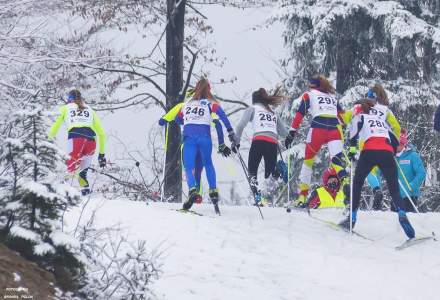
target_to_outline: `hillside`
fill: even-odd
[[[157,248],[162,252],[163,274],[153,287],[159,299],[199,300],[216,299],[325,299],[329,300],[356,299],[436,299],[435,286],[440,278],[440,242],[429,242],[399,252],[393,248],[404,241],[405,237],[398,224],[396,215],[388,212],[361,212],[356,230],[374,240],[373,242],[350,236],[343,232],[339,232],[311,218],[303,212],[286,213],[282,208],[262,208],[266,220],[261,220],[255,207],[222,206],[222,216],[216,217],[210,204],[195,206],[195,210],[205,215],[201,216],[181,213],[173,210],[181,205],[156,203],[147,205],[143,202],[115,201],[92,197],[85,210],[84,221],[96,207],[96,223],[97,227],[118,226],[123,228],[128,240],[145,239],[150,248]],[[433,231],[440,232],[439,214],[430,213],[421,215],[409,215],[419,235],[425,235]],[[341,211],[322,211],[314,213],[328,220],[340,220]],[[81,208],[78,208],[67,215],[68,224],[75,225]]]

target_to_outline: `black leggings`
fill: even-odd
[[[393,153],[381,150],[365,150],[361,152],[359,160],[357,164],[353,181],[353,211],[358,209],[360,200],[362,187],[367,176],[373,168],[374,166],[378,166],[382,173],[386,181],[393,203],[398,208],[403,209],[404,207],[400,196],[399,189],[397,167]]]
[[[275,170],[276,163],[277,159],[277,144],[271,143],[266,141],[258,140],[253,140],[251,146],[248,161],[248,169],[250,177],[257,177],[258,168],[262,158],[264,158],[265,166],[265,178],[268,178]]]

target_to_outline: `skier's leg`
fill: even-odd
[[[277,144],[272,143],[268,142],[265,142],[263,155],[265,166],[265,194],[268,199],[273,199],[273,194],[276,188],[276,179],[274,176],[277,160]]]
[[[184,166],[187,179],[187,183],[190,190],[195,189],[196,185],[195,178],[193,172],[195,165],[195,157],[197,152],[196,137],[190,136],[186,136],[185,138],[184,136],[183,156]]]
[[[79,168],[83,150],[84,146],[87,141],[87,139],[83,138],[70,138],[67,142],[67,151],[69,154],[69,158],[66,162],[68,172],[74,172]]]
[[[358,161],[354,175],[353,182],[353,188],[352,203],[353,207],[351,209],[352,212],[351,217],[351,221],[350,219],[350,215],[345,218],[339,225],[346,229],[346,230],[350,230],[350,221],[353,227],[357,219],[357,213],[359,206],[361,194],[362,187],[367,176],[371,170],[374,166],[374,162],[372,159],[371,154],[367,151],[362,151]]]
[[[88,170],[91,165],[95,151],[96,147],[96,142],[93,140],[89,140],[85,141],[84,146],[82,149],[81,157],[80,162],[80,171],[78,180],[80,185],[82,189],[81,190],[82,195],[86,195],[90,193],[91,192],[88,180],[87,179],[87,174]]]
[[[308,194],[310,186],[312,174],[312,169],[315,157],[321,148],[325,140],[325,135],[326,131],[319,128],[310,128],[307,136],[306,143],[304,159],[302,167],[300,172],[299,179],[299,197],[295,203],[297,205],[304,203]]]
[[[214,166],[212,160],[212,142],[210,137],[206,135],[199,137],[197,145],[199,151],[200,151],[204,168],[205,168],[205,172],[207,177],[208,183],[210,190],[216,189],[217,188],[216,183],[216,174]]]
[[[400,195],[398,181],[398,176],[397,165],[392,152],[384,151],[381,155],[380,160],[378,160],[378,167],[382,172],[385,179],[393,202],[397,210],[399,222],[408,238],[414,238],[415,234],[415,230],[414,229],[407,218],[404,204]]]
[[[255,196],[259,194],[257,177],[258,169],[260,163],[263,156],[263,144],[262,146],[263,141],[261,141],[255,140],[257,141],[252,141],[252,142],[249,153],[248,160],[248,166],[249,178],[251,185],[252,192]]]
[[[196,198],[195,202],[200,204],[202,202],[202,198],[201,193],[202,195],[201,179],[201,175],[203,168],[203,163],[201,155],[200,150],[198,150],[196,155],[195,162],[194,174],[196,185],[196,187],[198,194]]]

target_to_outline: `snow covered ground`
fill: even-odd
[[[152,248],[158,245],[164,252],[162,259],[164,272],[153,288],[160,299],[168,300],[247,299],[324,299],[328,300],[361,299],[439,299],[438,285],[440,278],[440,242],[429,242],[396,252],[393,248],[404,241],[405,237],[398,224],[396,215],[388,212],[361,212],[356,227],[357,231],[375,240],[370,242],[333,229],[301,212],[286,213],[282,208],[262,208],[266,220],[261,220],[256,207],[221,206],[222,216],[216,217],[211,205],[195,205],[194,209],[205,216],[185,214],[172,210],[181,206],[176,204],[151,203],[108,200],[94,195],[86,207],[86,215],[98,206],[96,225],[102,227],[118,224],[124,228],[129,240],[144,239]],[[426,235],[433,231],[440,233],[439,214],[409,215],[418,235]],[[340,220],[341,211],[314,211],[314,213],[328,220]],[[68,213],[67,221],[75,225],[81,207]]]

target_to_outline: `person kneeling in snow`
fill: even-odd
[[[329,168],[324,172],[322,177],[323,185],[319,187],[312,192],[304,206],[311,209],[324,208],[336,207],[345,208],[344,200],[345,196],[342,188],[341,188],[341,181],[338,176],[336,170],[333,168]]]

